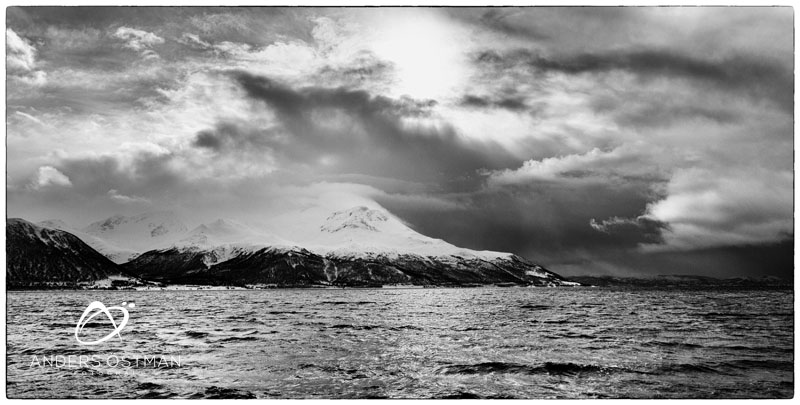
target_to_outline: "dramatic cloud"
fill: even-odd
[[[523,39],[544,40],[550,38],[537,30],[533,26],[525,24],[519,24],[517,20],[520,13],[516,12],[512,8],[510,11],[501,9],[492,9],[481,14],[477,19],[477,23],[491,29],[507,35],[519,37]]]
[[[793,96],[793,79],[792,70],[785,67],[778,61],[737,55],[716,60],[704,59],[668,50],[645,49],[641,50],[600,54],[581,54],[556,57],[549,57],[523,50],[517,51],[505,56],[489,51],[476,55],[476,60],[480,63],[502,64],[504,69],[519,66],[529,67],[539,72],[557,72],[569,74],[604,73],[620,70],[633,74],[645,79],[652,80],[662,77],[692,80],[701,83],[708,83],[722,90],[742,91],[755,97],[768,98],[789,112],[792,108]]]
[[[242,151],[242,152],[253,151],[261,153],[268,152],[271,147],[280,145],[282,134],[278,131],[273,129],[257,130],[246,130],[232,123],[221,122],[216,125],[214,129],[199,131],[193,143],[194,146],[211,150],[215,152],[219,152]]]
[[[36,48],[9,28],[6,31],[6,72],[9,77],[23,82],[29,84],[36,84],[40,85],[44,83],[46,75],[43,71],[36,69]]]
[[[792,274],[794,125],[793,9],[785,7],[657,7],[349,8],[11,7],[7,9],[7,214],[33,220],[61,218],[73,224],[147,210],[172,209],[202,223],[218,216],[283,226],[291,222],[287,212],[303,208],[324,216],[326,210],[381,204],[420,232],[464,247],[515,252],[566,274],[638,274],[695,273],[723,276]]]
[[[113,36],[122,40],[125,41],[125,47],[138,51],[141,51],[147,48],[150,48],[157,44],[163,44],[165,40],[152,33],[127,27],[121,27],[116,30]]]
[[[11,74],[27,73],[34,69],[35,62],[35,48],[26,41],[21,38],[11,29],[6,29],[7,68],[7,71]]]
[[[36,177],[32,184],[33,188],[38,189],[45,187],[52,186],[71,187],[72,183],[69,178],[57,169],[50,166],[43,166],[38,169]]]
[[[153,58],[158,58],[158,54],[154,51],[152,49],[155,45],[164,44],[164,39],[150,32],[122,26],[118,28],[113,35],[115,37],[125,42],[124,47],[131,49],[140,53],[144,59]]]
[[[643,151],[641,146],[628,145],[605,152],[596,148],[584,154],[573,154],[565,156],[526,161],[520,168],[493,172],[489,173],[489,184],[498,185],[521,184],[535,182],[589,182],[611,184],[618,182],[635,181],[642,181],[655,182],[664,181],[666,176],[658,162],[666,160],[658,155],[665,152],[656,150]]]
[[[528,108],[523,99],[519,98],[505,98],[496,100],[488,97],[484,97],[473,95],[468,95],[461,99],[461,105],[468,107],[483,108],[492,107],[499,108],[503,108],[516,111],[525,110]]]
[[[177,41],[192,48],[205,49],[211,49],[213,45],[201,39],[198,35],[189,33],[183,33]]]
[[[659,243],[663,242],[662,231],[668,227],[666,223],[657,221],[641,216],[633,219],[614,217],[598,222],[593,219],[590,222],[590,226],[594,229],[609,234],[618,235],[623,234],[632,235],[635,241],[640,241],[643,239],[648,243]]]
[[[251,97],[264,102],[275,113],[283,131],[265,131],[261,136],[234,131],[231,126],[223,126],[214,133],[204,132],[198,134],[195,145],[220,148],[224,138],[252,147],[270,146],[287,158],[287,162],[302,162],[307,165],[323,165],[326,172],[359,173],[380,176],[395,176],[414,181],[459,182],[465,177],[473,177],[478,169],[504,167],[518,163],[517,159],[498,145],[490,141],[482,142],[464,139],[448,124],[435,119],[431,109],[437,104],[432,100],[394,99],[342,88],[326,88],[312,87],[295,90],[263,77],[238,72],[235,77]]]
[[[762,169],[738,170],[723,174],[701,169],[694,168],[679,171],[672,178],[667,186],[667,198],[649,204],[647,217],[670,224],[670,231],[664,234],[666,245],[652,245],[649,249],[690,249],[716,246],[761,244],[785,240],[793,231],[793,176],[791,171],[773,172]]]

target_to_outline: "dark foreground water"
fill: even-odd
[[[326,398],[489,398],[680,398],[693,397],[736,398],[793,397],[793,304],[791,291],[729,291],[621,290],[594,288],[475,288],[471,289],[401,289],[213,291],[80,291],[12,292],[7,295],[7,395],[12,398],[229,398],[233,397]],[[109,306],[134,302],[128,324],[117,337],[95,346],[79,345],[75,338],[75,325],[89,302],[100,301]],[[82,332],[83,341],[104,336],[114,329],[102,314]]]

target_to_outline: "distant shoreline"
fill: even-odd
[[[44,288],[40,287],[24,288],[7,288],[6,291],[22,292],[35,291],[41,292],[48,291],[250,291],[295,289],[312,290],[363,290],[386,289],[443,289],[480,288],[550,288],[573,287],[593,287],[585,285],[545,286],[522,285],[484,284],[482,285],[477,284],[473,285],[402,285],[338,286],[312,285],[264,286],[251,287],[233,286],[187,285],[172,285],[161,287],[139,287],[117,288],[94,288],[54,287]]]
[[[6,292],[20,293],[31,292],[39,293],[43,292],[64,291],[76,292],[81,291],[110,292],[114,291],[125,292],[171,292],[194,291],[257,291],[280,290],[401,290],[442,289],[506,289],[513,288],[550,289],[579,288],[617,290],[672,290],[676,291],[687,290],[717,290],[722,289],[732,291],[760,290],[793,291],[793,284],[765,284],[743,285],[731,285],[723,284],[673,285],[643,284],[585,285],[571,286],[533,286],[517,285],[513,286],[491,285],[477,285],[463,286],[443,285],[421,286],[375,286],[353,287],[327,286],[286,286],[263,288],[252,288],[228,286],[173,286],[161,288],[42,288],[6,289]]]

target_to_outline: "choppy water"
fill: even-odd
[[[727,291],[621,290],[594,288],[477,288],[469,289],[401,289],[214,291],[80,291],[12,292],[7,294],[7,395],[12,398],[160,398],[169,397],[198,398],[263,397],[298,398],[451,398],[489,397],[496,398],[662,398],[717,397],[734,398],[791,397],[793,393],[793,308],[792,291]],[[74,338],[75,325],[88,303],[97,300],[109,306],[136,302],[123,335],[96,346],[80,346]],[[125,367],[116,361],[149,357],[177,360],[180,364],[141,364],[130,360]],[[57,356],[95,356],[90,364],[60,364]],[[101,337],[112,329],[106,318],[104,324],[89,324],[86,333]],[[33,359],[53,359],[62,366],[32,364]]]

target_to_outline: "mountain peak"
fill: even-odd
[[[111,273],[119,273],[121,269],[107,258],[94,250],[79,238],[65,231],[41,227],[23,219],[8,218],[6,228],[6,248],[7,254],[6,287],[15,287],[54,285],[74,285],[80,282],[86,282],[106,278]]]
[[[199,225],[186,234],[183,238],[175,242],[172,246],[182,248],[200,248],[204,249],[222,247],[225,245],[236,245],[240,248],[244,246],[259,246],[264,247],[272,245],[288,245],[292,243],[268,233],[264,233],[238,222],[228,219],[217,219],[217,220]]]
[[[54,229],[65,230],[69,230],[73,228],[62,220],[58,219],[49,219],[37,223],[37,225],[48,228]]]
[[[172,211],[152,211],[128,217],[123,215],[116,214],[106,219],[94,222],[84,229],[90,233],[101,233],[115,230],[121,226],[131,224],[143,224],[150,229],[154,229],[165,223],[178,224],[185,229],[177,214]]]
[[[35,224],[32,223],[24,219],[20,218],[7,218],[6,223],[7,221],[7,226],[12,226],[10,225],[19,226],[24,226],[35,227]]]
[[[202,224],[196,227],[189,232],[191,234],[209,234],[218,236],[227,235],[247,233],[251,233],[251,229],[245,225],[228,219],[224,219],[220,218],[212,222]]]
[[[348,229],[361,229],[375,232],[379,231],[380,224],[388,221],[389,217],[385,212],[363,206],[359,206],[346,210],[335,212],[326,219],[324,224],[319,228],[323,231],[333,233]]]
[[[114,229],[118,225],[124,221],[126,217],[119,215],[115,215],[106,219],[90,224],[89,227],[97,230],[98,231],[102,232]]]
[[[95,222],[86,227],[82,231],[90,235],[98,237],[118,245],[138,250],[146,250],[163,241],[176,239],[180,235],[184,234],[188,229],[178,216],[173,211],[152,211],[128,217],[123,215],[115,215],[103,220]]]

